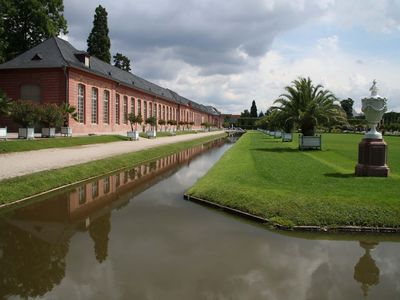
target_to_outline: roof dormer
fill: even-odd
[[[89,53],[81,51],[83,52],[76,53],[75,56],[79,61],[87,67],[89,68],[90,66],[90,58]]]

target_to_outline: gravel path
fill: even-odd
[[[221,130],[216,132],[212,132],[193,134],[182,135],[152,139],[141,138],[137,141],[128,142],[128,141],[115,142],[104,144],[96,144],[72,147],[62,148],[45,149],[33,151],[9,153],[5,154],[0,154],[0,180],[33,173],[46,170],[55,169],[78,164],[109,157],[125,153],[134,152],[158,146],[197,139],[203,137],[221,134]]]

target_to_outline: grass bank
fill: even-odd
[[[225,136],[224,133],[219,135],[205,137],[189,141],[166,145],[104,159],[55,170],[38,172],[36,173],[15,178],[4,180],[0,182],[0,204],[10,203],[15,201],[69,184],[70,184],[105,174],[121,169],[135,166],[144,162],[168,155],[185,149],[191,147]]]
[[[78,146],[92,144],[103,143],[107,143],[127,140],[127,138],[119,135],[104,135],[102,136],[93,136],[71,137],[60,137],[52,138],[29,140],[16,140],[0,141],[0,153],[5,153],[27,151],[44,149],[53,148],[60,148]]]
[[[248,132],[229,150],[224,155],[216,165],[187,192],[188,195],[203,199],[262,217],[284,226],[319,226],[323,227],[358,226],[400,227],[400,139],[396,137],[384,137],[389,147],[389,159],[388,164],[391,170],[389,178],[354,177],[354,168],[357,161],[357,149],[362,136],[350,134],[323,134],[323,151],[297,151],[297,137],[292,143],[284,143],[259,132]]]
[[[175,135],[196,134],[199,132],[192,130],[187,130],[185,131],[175,131]],[[156,135],[158,136],[156,137],[168,137],[172,136],[170,132],[166,131],[157,131]],[[140,137],[144,138],[148,138],[146,132],[140,132],[139,135]]]

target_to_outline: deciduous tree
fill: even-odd
[[[63,15],[64,8],[63,4],[63,0],[26,0],[22,1],[8,0],[0,0],[0,60],[9,60],[24,52],[48,38],[62,33],[67,34],[67,23]]]

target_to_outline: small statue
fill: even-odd
[[[377,83],[375,79],[373,80],[373,84],[369,90],[371,91],[371,96],[377,96],[378,94],[378,87],[376,86],[376,82]]]

